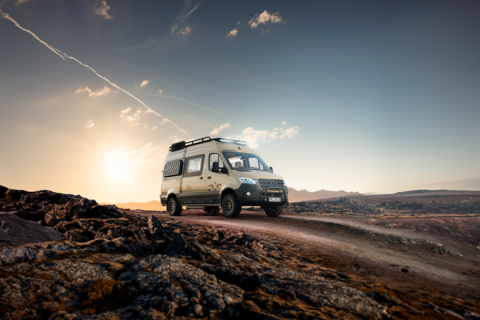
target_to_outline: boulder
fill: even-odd
[[[8,189],[5,193],[5,198],[8,199],[20,199],[21,197],[21,192],[18,190],[12,189]]]
[[[57,218],[56,216],[50,213],[46,213],[44,219],[45,223],[49,226],[54,226],[62,220]]]
[[[11,246],[18,246],[31,243],[36,243],[60,240],[66,239],[64,235],[57,231],[40,225],[36,223],[22,219],[12,213],[0,212],[0,248]]]
[[[1,199],[5,198],[5,194],[7,191],[9,189],[5,187],[0,185],[0,199]]]

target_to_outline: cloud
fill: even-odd
[[[191,28],[188,26],[187,26],[183,28],[177,32],[177,35],[185,35],[191,32]]]
[[[88,96],[93,98],[106,95],[112,92],[111,89],[106,86],[105,85],[103,89],[99,89],[95,91],[93,91],[87,86],[84,88],[82,88],[75,91],[75,94],[83,93],[84,92],[88,93]]]
[[[163,159],[167,152],[166,147],[159,146],[155,146],[151,143],[149,143],[140,148],[136,149],[131,146],[121,147],[115,147],[106,153],[103,158],[103,165],[107,168],[124,168],[129,170],[136,168],[154,168],[163,165]]]
[[[140,125],[139,124],[139,122],[145,114],[146,115],[153,112],[149,111],[151,110],[142,111],[142,109],[138,109],[135,113],[130,113],[132,107],[128,107],[120,112],[120,118],[128,124],[132,126]],[[169,121],[168,119],[163,119],[162,123],[166,122],[170,122]],[[144,125],[147,126],[147,124]]]
[[[184,22],[186,18],[196,10],[198,9],[199,5],[200,4],[196,4],[193,8],[189,10],[191,2],[192,1],[186,1],[180,13],[177,17],[175,22],[171,27],[171,34],[172,36],[175,32],[179,35],[183,35],[188,33],[191,31],[190,27],[183,28],[183,29],[178,32],[176,30],[180,29]],[[186,33],[182,33],[185,32],[186,30]]]
[[[240,25],[240,21],[239,20],[236,24],[236,25]]]
[[[210,133],[211,135],[215,135],[220,134],[218,133],[224,129],[232,127],[230,126],[232,125],[228,122],[222,125],[218,128],[216,128],[211,132]]]
[[[148,84],[149,82],[149,80],[143,80],[143,81],[140,85],[140,87],[142,87]]]
[[[95,3],[94,8],[94,12],[95,14],[104,18],[108,20],[113,18],[111,14],[107,11],[111,10],[111,7],[108,5],[107,4],[105,0],[103,0]]]
[[[161,95],[163,91],[160,89],[159,88],[159,92]]]
[[[281,23],[283,18],[281,17],[279,12],[274,13],[270,13],[265,10],[265,11],[260,14],[257,14],[253,17],[252,17],[248,23],[249,24],[251,28],[257,28],[259,24],[263,24],[267,25],[269,23],[273,24],[280,23]]]
[[[282,121],[281,124],[283,125],[287,125],[287,122],[286,121]]]
[[[238,34],[238,30],[236,28],[232,30],[227,34],[227,37],[234,37]]]
[[[65,53],[60,50],[55,48],[39,38],[36,34],[29,30],[22,27],[12,18],[7,14],[3,12],[0,7],[0,15],[1,17],[11,21],[16,27],[23,31],[28,33],[34,37],[38,41],[44,45],[62,59],[66,62],[66,58],[72,60],[76,62],[82,66],[90,70],[98,77],[102,79],[108,83],[112,86],[128,95],[134,99],[138,102],[144,107],[163,119],[166,119],[162,115],[154,111],[138,98],[129,92],[123,89],[105,77],[101,75],[94,69],[88,65],[73,57]],[[188,134],[185,130],[181,128],[171,120],[167,120],[178,129],[186,134]]]
[[[93,127],[94,126],[94,122],[92,120],[88,120],[86,127],[89,129]]]
[[[275,128],[272,130],[256,130],[252,127],[248,127],[242,131],[242,135],[238,136],[237,139],[247,141],[248,145],[252,148],[256,148],[262,143],[269,143],[274,141],[278,139],[278,138],[282,139],[287,138],[292,138],[298,134],[299,130],[299,126],[293,126],[287,129],[279,128]]]

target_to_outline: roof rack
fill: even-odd
[[[191,146],[210,141],[215,141],[225,143],[232,143],[236,144],[247,145],[247,141],[229,139],[219,138],[215,138],[213,139],[208,136],[207,137],[201,138],[187,142],[183,141],[178,142],[171,145],[169,151],[171,152],[181,150],[186,148],[187,147]]]

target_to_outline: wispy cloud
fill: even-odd
[[[15,26],[21,30],[26,32],[30,34],[37,40],[60,57],[66,62],[65,58],[72,60],[89,69],[93,72],[99,77],[114,87],[128,95],[134,99],[147,109],[151,110],[155,114],[161,118],[166,119],[166,118],[156,112],[145,104],[145,103],[129,92],[123,89],[117,85],[111,82],[110,80],[96,72],[93,68],[73,57],[68,55],[65,53],[51,46],[42,40],[35,34],[29,30],[22,27],[12,18],[7,14],[0,9],[0,16],[13,22]],[[168,120],[171,123],[179,130],[187,134],[185,130],[181,128],[172,121]]]
[[[282,125],[287,125],[287,122],[286,121],[282,121],[281,124]]]
[[[279,12],[274,13],[270,13],[265,10],[265,11],[252,17],[248,23],[249,24],[251,28],[257,28],[260,24],[264,24],[266,25],[269,23],[273,24],[277,24],[282,22],[283,18],[281,17]]]
[[[132,107],[128,107],[120,112],[120,118],[128,124],[132,126],[140,125],[139,124],[139,123],[143,116],[153,112],[148,110],[144,111],[141,110],[143,109],[139,109],[134,113],[130,113]],[[164,119],[163,121],[167,122],[168,120],[169,119]],[[147,123],[144,125],[148,127]]]
[[[88,120],[86,127],[89,129],[93,127],[94,126],[94,122],[92,120]]]
[[[103,158],[103,165],[107,168],[153,168],[161,166],[163,164],[162,160],[165,156],[167,149],[166,147],[158,146],[154,146],[153,143],[149,143],[138,149],[131,146],[121,147],[116,147],[106,152]]]
[[[105,88],[99,89],[95,90],[97,91],[92,91],[87,85],[85,88],[81,88],[75,91],[75,94],[83,93],[84,92],[88,93],[88,96],[93,98],[106,95],[112,92],[111,89],[106,86],[103,87]]]
[[[191,6],[191,1],[186,1],[180,13],[177,17],[175,22],[171,27],[171,36],[175,33],[180,34],[184,34],[182,33],[177,32],[177,30],[181,28],[186,18],[190,15],[196,10],[198,9],[199,5],[200,4],[196,4],[192,9]],[[187,27],[189,29],[187,33],[189,33],[191,28]]]
[[[113,18],[111,14],[108,11],[112,10],[110,9],[112,8],[108,5],[107,4],[105,0],[100,0],[102,1],[97,1],[94,5],[94,13],[97,15],[102,17],[106,19],[111,19]]]
[[[217,128],[213,128],[215,129],[211,132],[210,133],[211,135],[215,135],[220,134],[218,133],[224,129],[232,127],[230,126],[232,125],[228,122],[224,124]]]
[[[192,29],[188,26],[184,27],[177,32],[177,35],[185,35],[191,32]]]
[[[232,30],[227,34],[227,37],[234,37],[238,34],[238,30],[236,28]]]
[[[143,80],[141,84],[140,83],[140,87],[142,87],[148,84],[149,82],[149,80]]]
[[[256,148],[262,143],[268,143],[277,140],[278,138],[282,139],[287,138],[292,138],[297,135],[298,135],[299,131],[299,126],[293,126],[287,129],[280,128],[276,128],[272,130],[256,130],[252,127],[248,127],[242,131],[242,135],[238,136],[238,139],[247,141],[248,145],[252,148]]]

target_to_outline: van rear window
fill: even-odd
[[[164,174],[164,177],[168,177],[172,176],[181,175],[183,166],[183,161],[181,160],[174,160],[176,161],[171,161],[166,163],[163,174]]]

